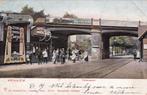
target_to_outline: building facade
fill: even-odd
[[[19,63],[23,63],[26,62],[26,56],[27,46],[27,42],[29,42],[29,36],[28,38],[29,32],[29,26],[31,22],[32,18],[32,17],[28,15],[24,15],[17,13],[0,13],[1,20],[0,23],[0,63],[3,64]]]

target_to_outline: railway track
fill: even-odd
[[[96,68],[90,71],[80,74],[74,77],[77,78],[103,78],[108,75],[120,68],[129,63],[131,60],[124,60],[126,61],[122,60],[119,60],[114,63],[113,62],[104,66]]]

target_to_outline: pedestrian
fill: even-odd
[[[28,65],[30,62],[30,56],[29,58],[30,54],[27,54],[26,57],[26,61]]]
[[[72,49],[72,54],[71,58],[74,64],[76,61],[76,53],[75,48],[73,51]]]
[[[61,64],[64,64],[65,62],[66,55],[65,52],[64,48],[60,50],[62,51],[60,52],[61,56]]]
[[[60,62],[60,49],[58,49],[56,50],[57,56],[57,62]]]
[[[79,60],[81,60],[82,50],[80,49],[78,53],[79,53]]]
[[[33,53],[30,53],[29,56],[31,66],[32,65]]]
[[[88,62],[88,52],[86,50],[84,53],[84,61],[87,62]]]
[[[61,55],[62,49],[60,47],[59,51],[59,55],[58,53],[59,57],[58,62],[61,62],[62,60],[62,53]]]
[[[38,53],[38,64],[42,64],[42,63],[43,59],[42,61],[43,57],[41,50],[39,50]]]
[[[71,54],[72,56],[71,50],[72,49],[68,48],[67,53],[67,59],[70,60],[71,60]]]
[[[134,50],[133,54],[134,56],[134,60],[136,60],[136,58],[137,54],[135,50]]]
[[[53,52],[52,56],[53,54],[52,59],[53,63],[56,64],[58,53],[58,51],[57,50],[53,50]]]
[[[46,48],[42,53],[44,61],[44,63],[48,64],[47,63],[48,54]]]

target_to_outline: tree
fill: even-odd
[[[34,13],[35,13],[32,7],[28,7],[28,5],[26,5],[22,8],[21,13],[27,15],[31,15],[33,18]]]
[[[116,37],[111,37],[110,40],[110,47],[111,45],[113,49],[114,47],[118,49],[117,50],[119,49],[119,52],[122,52],[124,50],[129,50],[130,51],[134,49],[137,49],[137,41],[136,41],[132,38],[125,36],[114,36]],[[115,50],[116,50],[116,49],[115,48]]]
[[[44,10],[41,10],[37,12],[38,11],[33,11],[35,10],[31,7],[28,7],[28,5],[25,5],[22,9],[21,13],[27,15],[31,15],[35,21],[36,20],[38,19],[36,18],[45,17]]]
[[[53,22],[56,23],[69,23],[73,21],[63,19],[61,18],[54,18]],[[63,16],[63,18],[79,18],[73,14],[69,14],[67,11]]]
[[[56,23],[60,23],[61,21],[62,20],[58,18],[54,18],[53,22]]]
[[[45,17],[44,10],[40,10],[39,12],[35,12],[33,16],[34,20],[37,20],[37,18],[41,18],[39,17],[44,18]]]
[[[63,16],[63,18],[78,18],[76,15],[68,13],[67,11]]]

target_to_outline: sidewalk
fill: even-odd
[[[75,63],[74,63],[71,61],[67,61],[66,63],[62,64],[60,63],[62,62],[58,62],[55,64],[52,63],[54,62],[48,62],[47,64],[45,63],[41,64],[35,63],[30,64],[24,63],[26,64],[21,64],[17,63],[19,64],[14,64],[4,65],[0,66],[0,71],[7,71],[20,70],[36,69],[41,68],[46,68],[50,67],[50,68],[54,67],[58,67],[68,65],[73,65],[79,63],[78,61]]]
[[[147,62],[139,62],[136,60],[137,61],[133,61],[126,65],[118,69],[105,77],[108,78],[116,78],[114,77],[120,78],[124,78],[139,79],[146,79],[147,77]]]
[[[147,62],[140,62],[141,65],[144,78],[145,79],[147,79]]]
[[[83,63],[82,59],[81,61],[76,61],[76,63],[73,63],[73,61],[67,60],[66,61],[64,64],[61,64],[61,62],[57,62],[56,64],[53,64],[53,62],[49,62],[46,64],[47,63],[40,64],[36,63],[28,64],[27,63],[21,64],[17,63],[19,64],[15,64],[1,65],[0,67],[0,71],[9,71],[16,70],[14,71],[19,70],[26,70],[31,69],[46,68],[59,67],[68,65],[72,65],[80,63]],[[91,58],[90,60],[91,56],[89,56],[89,62],[92,62],[96,60],[91,60]]]

